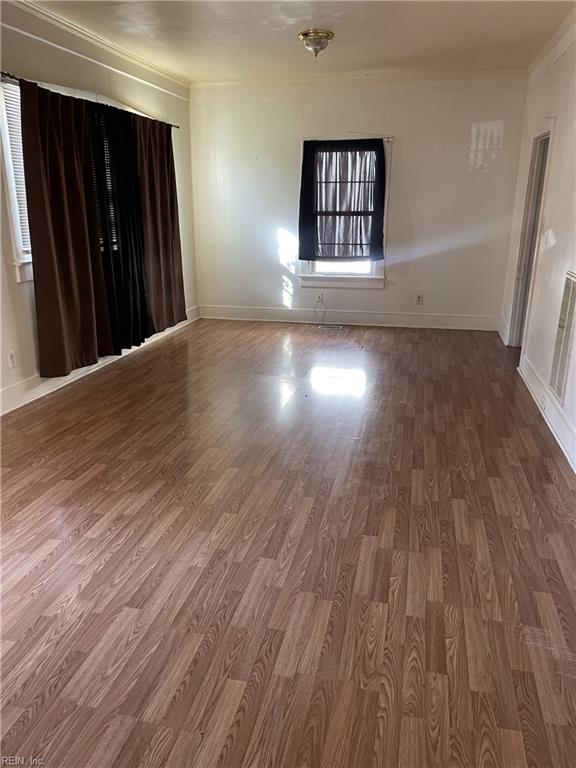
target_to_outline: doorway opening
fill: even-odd
[[[528,309],[531,282],[540,233],[540,224],[550,138],[550,133],[548,132],[534,138],[522,226],[513,306],[512,311],[509,345],[513,347],[521,347],[524,333]]]

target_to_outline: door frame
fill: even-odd
[[[510,322],[510,328],[507,346],[522,347],[527,330],[531,307],[534,281],[539,257],[541,236],[544,226],[544,214],[551,161],[555,118],[547,118],[539,131],[532,137],[530,163],[525,192],[518,256],[516,267],[514,292]],[[542,187],[542,193],[538,218],[536,226],[536,236],[532,255],[526,248],[525,239],[526,222],[528,199],[532,177],[537,159],[537,143],[548,138],[548,147]],[[529,258],[532,258],[531,270],[529,281],[526,271],[529,266]]]

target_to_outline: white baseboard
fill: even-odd
[[[423,328],[499,331],[501,322],[500,317],[469,315],[454,315],[415,313],[398,313],[378,311],[328,310],[322,322],[350,325]],[[303,308],[231,306],[221,305],[200,305],[200,317],[214,319],[307,323],[319,323],[319,318],[315,317],[313,309]]]
[[[186,309],[187,319],[175,326],[154,335],[139,347],[134,347],[123,352],[121,357],[111,356],[103,358],[93,365],[78,369],[63,377],[53,378],[43,378],[38,375],[32,376],[3,388],[0,393],[1,405],[1,413],[7,413],[20,407],[34,400],[49,394],[75,381],[118,361],[127,355],[149,347],[153,343],[164,338],[168,335],[189,325],[200,317],[198,305]]]
[[[498,331],[500,337],[504,345],[508,347],[509,339],[509,327],[507,323],[504,319],[501,319],[499,324]]]
[[[569,420],[555,396],[551,391],[549,387],[543,380],[534,366],[526,356],[522,355],[519,366],[518,371],[539,409],[543,417],[574,471],[576,471],[576,426]]]

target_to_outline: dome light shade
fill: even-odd
[[[299,38],[307,50],[313,53],[315,57],[326,48],[334,36],[334,33],[328,30],[318,29],[310,29],[304,31],[299,34]]]

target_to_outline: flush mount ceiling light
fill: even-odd
[[[299,34],[299,38],[307,50],[313,53],[315,57],[326,48],[334,36],[334,33],[328,30],[318,29],[310,29],[304,31]]]

